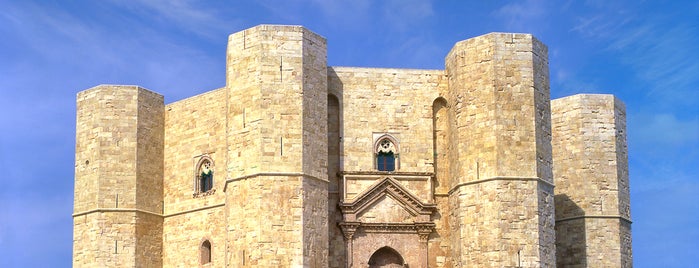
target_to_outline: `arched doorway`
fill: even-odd
[[[370,268],[381,268],[379,267],[385,268],[404,267],[404,261],[401,255],[395,250],[389,247],[382,247],[372,254],[370,258],[368,263]]]

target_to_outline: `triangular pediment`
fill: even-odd
[[[357,214],[357,221],[368,223],[370,222],[377,223],[383,222],[404,223],[414,222],[416,215],[410,211],[401,203],[395,200],[392,196],[385,194],[375,202]]]
[[[368,189],[354,198],[353,202],[347,203],[341,203],[340,208],[344,214],[352,214],[359,215],[365,212],[366,210],[376,206],[381,202],[389,202],[384,198],[390,198],[394,202],[398,203],[402,207],[412,216],[423,215],[431,215],[436,208],[435,204],[426,204],[422,202],[408,190],[404,188],[401,184],[391,177],[386,177],[373,185]]]

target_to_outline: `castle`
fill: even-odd
[[[600,267],[632,267],[629,189],[624,104],[611,95],[584,94],[550,100],[547,47],[530,34],[492,33],[458,42],[446,56],[444,70],[383,69],[327,66],[326,39],[300,26],[261,25],[230,35],[227,51],[225,87],[165,105],[163,96],[137,86],[100,85],[77,94],[73,263],[75,267]]]

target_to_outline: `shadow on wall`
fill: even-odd
[[[556,233],[556,257],[557,267],[587,267],[586,256],[586,239],[585,214],[584,210],[580,207],[566,194],[559,194],[554,196],[556,215],[555,231]]]
[[[344,267],[346,262],[347,249],[343,234],[338,224],[342,221],[342,214],[338,207],[341,196],[341,178],[340,173],[342,169],[340,154],[343,150],[342,145],[342,100],[341,100],[343,85],[333,68],[327,67],[328,105],[328,164],[327,168],[328,172],[328,208],[329,212],[328,219],[329,220],[328,227],[329,243],[328,247],[329,253],[329,267]]]

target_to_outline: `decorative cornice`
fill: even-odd
[[[352,240],[354,234],[358,228],[359,228],[360,224],[359,222],[340,222],[338,224],[342,230],[345,241],[349,241]]]
[[[361,176],[366,175],[393,176],[424,176],[433,177],[435,173],[431,172],[417,172],[395,171],[381,171],[374,170],[370,171],[342,171],[338,172],[338,176],[342,176],[351,175],[349,176],[357,175]]]
[[[339,225],[343,233],[345,241],[349,241],[353,239],[353,237],[357,230],[361,229],[366,233],[404,233],[409,234],[413,233],[418,234],[420,242],[427,242],[431,233],[435,231],[436,224],[429,222],[401,223],[374,223],[352,222],[340,222]]]
[[[398,202],[404,205],[413,216],[420,215],[431,215],[436,209],[436,204],[425,204],[407,190],[392,178],[387,177],[375,184],[366,191],[355,198],[353,202],[347,203],[343,202],[339,204],[341,210],[343,214],[356,214],[361,212],[376,202],[385,195],[388,195],[392,197]]]

